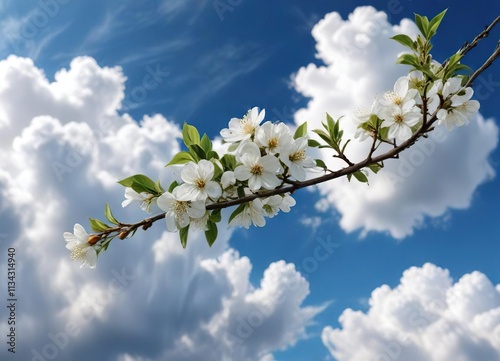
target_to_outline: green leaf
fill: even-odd
[[[376,163],[368,165],[368,168],[374,172],[375,174],[379,172],[382,167],[380,164]]]
[[[237,188],[238,197],[241,198],[245,197],[245,194],[244,187],[241,186]]]
[[[403,64],[410,65],[416,67],[417,67],[420,65],[417,57],[415,54],[411,54],[405,53],[398,57],[397,61],[396,59],[396,64]]]
[[[138,174],[133,176],[129,177],[118,182],[120,184],[126,187],[130,187],[131,188],[138,193],[144,192],[149,193],[157,196],[159,192],[157,191],[155,182],[153,182],[150,178],[142,174]]]
[[[217,152],[213,150],[212,150],[207,153],[207,158],[208,160],[215,159],[219,159],[219,156]]]
[[[180,229],[179,232],[180,239],[182,247],[185,249],[187,245],[187,242],[189,230],[189,225],[185,227]]]
[[[321,144],[317,141],[313,139],[309,139],[308,142],[308,146],[311,147],[319,147]]]
[[[321,139],[327,143],[328,145],[333,146],[333,142],[328,134],[322,130],[316,129],[317,130],[313,130],[313,132],[319,135]]]
[[[413,40],[408,36],[404,34],[399,34],[394,36],[390,39],[392,39],[405,46],[413,50],[416,50],[416,47]]]
[[[348,139],[342,148],[341,152],[343,155],[347,146],[351,140],[352,139]]]
[[[180,184],[176,181],[173,181],[169,187],[168,192],[171,193],[172,193],[175,188],[176,187]]]
[[[415,22],[422,35],[427,38],[426,33],[427,35],[427,27],[426,27],[424,19],[426,17],[423,17],[417,14],[415,14]],[[428,21],[427,22],[428,24]]]
[[[236,158],[234,155],[230,154],[225,154],[220,160],[225,170],[229,170],[234,171],[234,170],[236,167],[237,163]]]
[[[214,210],[213,210],[209,217],[209,218],[212,222],[216,222],[216,223],[221,221],[221,209],[216,209]]]
[[[238,215],[241,213],[242,213],[246,206],[246,203],[241,203],[236,209],[230,216],[228,222],[229,223]]]
[[[207,229],[205,232],[206,239],[209,246],[211,247],[215,241],[217,237],[218,233],[217,224],[209,220],[207,223]]]
[[[165,190],[164,189],[161,185],[160,180],[158,180],[155,184],[157,192],[160,193],[164,193]]]
[[[296,130],[293,137],[295,139],[302,137],[304,137],[307,133],[307,122],[305,122],[299,126]]]
[[[336,123],[331,116],[327,113],[326,112],[327,126],[328,127],[325,127],[329,133],[332,138],[335,133]]]
[[[195,127],[190,125],[186,123],[184,123],[182,131],[182,135],[184,143],[188,147],[193,144],[200,144],[201,139],[198,131]]]
[[[240,145],[240,142],[236,142],[238,143],[234,143],[229,146],[228,149],[229,152],[233,152],[237,150],[239,145]]]
[[[185,164],[191,161],[195,161],[195,160],[190,153],[185,151],[180,151],[182,152],[177,153],[172,159],[166,166],[174,165],[179,164]]]
[[[327,167],[323,160],[319,159],[315,159],[316,165],[318,167],[323,168],[326,172],[327,168]]]
[[[439,26],[447,11],[447,9],[446,9],[440,13],[433,18],[429,23],[428,35],[428,39],[435,35]]]
[[[113,215],[108,203],[106,203],[105,206],[105,211],[104,211],[106,219],[110,222],[114,224],[118,225],[119,223]]]
[[[198,160],[203,159],[207,159],[206,154],[204,150],[200,145],[196,144],[190,144],[192,145],[188,146],[190,153],[193,157],[194,158]]]
[[[353,176],[360,182],[364,183],[368,183],[368,179],[366,175],[361,171],[357,171],[353,173]]]
[[[201,139],[200,144],[202,148],[205,152],[207,155],[212,149],[212,143],[210,139],[205,133]]]
[[[107,229],[111,227],[109,226],[103,222],[97,219],[89,218],[89,222],[91,227],[93,231],[98,232],[102,232],[107,230]]]

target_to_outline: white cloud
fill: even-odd
[[[133,239],[113,242],[108,252],[101,255],[96,270],[81,269],[71,260],[64,246],[63,232],[70,230],[75,222],[86,224],[87,217],[102,217],[104,202],[108,201],[118,219],[132,221],[144,218],[145,214],[132,207],[121,209],[123,190],[115,181],[136,173],[144,173],[167,184],[173,178],[163,167],[178,149],[179,126],[159,115],[144,116],[139,124],[128,115],[118,113],[124,94],[125,77],[119,67],[101,67],[90,57],[75,58],[68,69],[59,70],[52,84],[31,60],[12,56],[0,62],[0,224],[2,236],[18,250],[18,297],[23,306],[18,315],[20,344],[16,354],[23,359],[54,359],[122,361],[191,360],[245,360],[268,359],[274,350],[287,347],[306,335],[306,327],[323,307],[304,307],[302,303],[309,292],[308,282],[289,264],[279,262],[269,265],[258,288],[250,283],[251,261],[227,246],[231,233],[222,226],[216,244],[210,249],[200,234],[192,233],[187,250],[183,250],[176,234],[167,233],[162,221],[145,232],[139,231]],[[5,331],[7,325],[3,318],[0,328]],[[7,269],[3,257],[0,269]]]
[[[369,301],[369,310],[365,313],[347,308],[339,318],[341,329],[334,329],[329,326],[324,329],[322,335],[323,342],[338,361],[393,360],[418,361],[458,361],[495,360],[500,359],[500,285],[494,286],[485,275],[477,271],[464,275],[454,284],[448,271],[428,263],[420,267],[412,267],[404,272],[399,285],[393,289],[385,285],[374,290]]]
[[[402,153],[399,160],[386,160],[385,167],[379,174],[370,176],[370,186],[353,181],[349,183],[346,179],[339,179],[320,185],[319,190],[324,197],[317,208],[324,211],[327,202],[341,213],[340,226],[348,232],[361,230],[363,235],[370,231],[389,232],[394,238],[402,238],[411,234],[415,228],[423,225],[426,217],[441,217],[449,208],[460,209],[469,207],[474,193],[479,185],[495,175],[488,161],[489,154],[496,148],[498,137],[498,128],[493,121],[478,116],[468,126],[449,133],[440,129],[427,140],[421,141],[413,148]],[[404,48],[388,38],[399,33],[416,34],[416,25],[404,18],[399,25],[392,25],[388,23],[386,14],[371,7],[359,7],[344,21],[337,12],[327,14],[313,29],[312,33],[317,43],[317,56],[326,65],[318,66],[311,64],[299,70],[294,79],[295,89],[311,98],[306,108],[300,109],[295,115],[296,124],[310,121],[310,129],[320,128],[327,112],[336,118],[346,114],[341,124],[344,128],[346,138],[352,138],[356,127],[349,119],[357,108],[370,105],[374,97],[392,88],[395,80],[404,74],[408,67],[394,64],[398,54]],[[369,143],[350,142],[347,153],[354,160],[360,160],[367,156]],[[323,151],[323,159],[331,159],[331,152]],[[341,162],[330,162],[333,168],[344,166]]]

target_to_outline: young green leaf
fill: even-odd
[[[207,155],[212,149],[212,143],[210,139],[207,135],[208,134],[204,134],[201,139],[200,144],[202,148],[205,152]]]
[[[190,153],[185,151],[180,151],[182,152],[177,153],[172,159],[166,166],[174,165],[179,164],[185,164],[191,161],[195,161],[195,160]]]
[[[447,9],[445,9],[445,10],[435,16],[429,23],[428,35],[428,39],[432,38],[436,33],[439,26],[447,11]]]
[[[376,163],[368,165],[368,168],[374,172],[375,174],[379,172],[382,167],[380,164]]]
[[[119,223],[113,215],[108,203],[106,201],[105,207],[105,211],[104,211],[106,219],[110,222],[116,225],[120,224]]]
[[[295,139],[306,136],[307,134],[307,122],[305,122],[298,127],[297,128],[294,134],[293,138]]]
[[[405,53],[398,57],[398,58],[396,61],[397,64],[403,64],[410,65],[414,67],[418,67],[420,65],[417,57],[415,54],[411,54]]]
[[[427,35],[427,27],[426,27],[424,19],[425,17],[420,16],[419,14],[415,14],[415,22],[422,35],[426,38],[427,38],[426,33]],[[427,22],[428,24],[428,21]]]
[[[321,144],[317,141],[313,139],[309,139],[308,142],[308,146],[311,147],[319,147]]]
[[[392,37],[390,38],[405,46],[415,51],[416,50],[416,46],[413,40],[408,36],[404,34],[399,34]]]
[[[190,125],[186,123],[184,123],[182,131],[182,135],[184,143],[188,147],[193,144],[200,144],[201,141],[199,133],[196,127]]]
[[[109,226],[103,222],[97,219],[89,218],[89,222],[92,229],[96,232],[102,232],[107,230],[107,229],[111,227]]]
[[[179,232],[180,239],[182,247],[185,249],[187,245],[187,242],[189,230],[189,225],[188,225],[185,227],[180,229]]]
[[[193,157],[194,158],[198,160],[203,159],[207,159],[206,154],[206,153],[202,147],[200,145],[196,144],[190,144],[192,145],[188,146],[190,153]]]
[[[234,171],[235,168],[237,163],[236,158],[234,155],[230,154],[225,154],[220,160],[225,170],[229,170]]]
[[[315,159],[316,165],[318,167],[323,168],[326,172],[327,168],[327,167],[323,160],[319,159]]]
[[[368,183],[368,179],[366,175],[361,171],[357,171],[353,173],[353,176],[360,182],[364,183]]]
[[[238,215],[243,212],[246,206],[246,203],[241,203],[236,209],[230,216],[228,222],[229,223]]]
[[[156,195],[158,194],[155,182],[150,179],[150,178],[142,174],[138,174],[133,176],[129,177],[118,182],[120,184],[126,187],[130,187],[131,188],[138,193],[144,192]]]
[[[170,185],[168,191],[170,193],[172,193],[175,188],[176,187],[180,184],[178,182],[174,180]]]
[[[207,230],[205,231],[205,235],[208,245],[211,247],[215,241],[217,237],[218,233],[217,224],[209,220],[207,223]]]
[[[214,210],[213,210],[209,217],[209,218],[212,222],[216,222],[216,223],[221,221],[221,209],[216,209]]]

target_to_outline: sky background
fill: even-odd
[[[163,221],[125,241],[116,241],[99,258],[97,269],[82,269],[69,259],[62,234],[79,222],[88,229],[87,217],[100,218],[107,201],[118,219],[133,222],[147,216],[137,207],[122,208],[123,188],[115,181],[140,172],[168,184],[172,171],[163,167],[180,148],[180,126],[186,121],[215,139],[232,117],[240,117],[254,105],[266,109],[266,119],[296,125],[308,120],[310,129],[318,127],[328,111],[334,118],[345,114],[345,134],[353,135],[356,127],[348,120],[355,110],[387,91],[409,69],[393,64],[403,48],[388,38],[398,33],[415,34],[414,12],[431,17],[449,7],[434,42],[434,58],[441,62],[478,33],[500,13],[497,1],[407,1],[192,0],[148,1],[46,0],[21,2],[1,0],[0,7],[0,278],[6,280],[7,248],[16,247],[18,308],[16,355],[6,352],[7,315],[0,312],[1,358],[8,360],[194,361],[199,360],[301,361],[306,360],[366,361],[371,360],[492,361],[500,359],[500,253],[498,120],[500,66],[497,62],[475,82],[475,98],[481,102],[480,114],[468,125],[450,132],[439,129],[427,140],[404,152],[398,161],[388,162],[382,172],[370,178],[370,186],[341,179],[296,193],[297,207],[269,221],[264,229],[227,229],[221,225],[217,242],[210,250],[201,236],[192,233],[186,251],[181,248],[176,234],[167,233]],[[474,69],[481,65],[493,50],[500,33],[497,29],[463,60]],[[355,143],[349,151],[352,158],[361,157],[367,145]],[[5,281],[0,303],[7,305]]]

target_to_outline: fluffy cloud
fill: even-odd
[[[477,187],[494,175],[487,156],[497,147],[498,129],[493,120],[485,120],[479,114],[467,127],[458,129],[450,133],[440,127],[429,139],[419,141],[415,147],[402,153],[398,161],[386,161],[386,166],[378,175],[370,177],[370,186],[341,179],[320,185],[319,190],[325,198],[317,209],[325,209],[326,201],[341,213],[340,226],[348,232],[360,229],[363,235],[370,231],[389,232],[394,238],[402,238],[413,233],[414,228],[422,225],[426,217],[442,216],[449,208],[461,209],[467,208]],[[326,111],[335,117],[346,115],[342,123],[346,137],[352,138],[356,128],[350,118],[356,109],[362,106],[368,107],[375,97],[392,88],[395,80],[406,73],[407,67],[393,64],[403,47],[388,38],[399,33],[413,35],[418,31],[412,21],[403,19],[398,26],[389,24],[385,13],[376,11],[373,7],[359,7],[344,21],[337,12],[328,14],[314,26],[312,33],[317,43],[317,56],[326,65],[318,66],[311,64],[300,69],[294,77],[294,84],[297,91],[311,98],[307,107],[296,112],[295,119],[297,125],[308,120],[312,129],[321,127]],[[348,147],[348,154],[351,159],[360,160],[366,157],[369,145],[354,141]],[[324,150],[322,159],[331,159],[331,153]],[[344,166],[341,162],[330,162],[333,168]]]
[[[348,309],[344,311],[340,318],[341,329],[325,328],[322,334],[322,341],[338,361],[392,360],[418,361],[422,360],[437,361],[456,361],[495,360],[500,359],[500,285],[494,286],[485,275],[477,271],[464,275],[454,284],[448,271],[428,263],[421,267],[412,267],[404,272],[399,285],[393,289],[386,285],[381,286],[373,291],[369,303],[370,309],[365,313]]]
[[[18,314],[18,330],[23,330],[16,356],[26,360],[70,359],[75,361],[92,359],[109,360],[250,360],[268,359],[273,350],[289,346],[305,335],[307,325],[322,308],[301,306],[309,291],[309,284],[291,265],[281,262],[270,264],[258,288],[250,283],[251,261],[228,246],[231,231],[221,229],[218,240],[212,249],[207,246],[200,234],[193,233],[187,250],[183,250],[176,235],[166,232],[163,224],[157,224],[146,233],[140,232],[131,240],[113,242],[109,251],[100,256],[97,270],[81,269],[70,259],[61,234],[71,229],[76,220],[84,223],[88,216],[100,217],[106,199],[120,220],[139,220],[145,214],[131,206],[122,210],[123,191],[115,181],[135,173],[145,173],[166,183],[174,176],[166,173],[164,165],[179,148],[177,137],[181,134],[178,125],[159,115],[145,116],[138,122],[119,111],[123,99],[125,78],[120,68],[101,67],[90,57],[80,57],[73,60],[68,69],[59,70],[52,82],[28,59],[12,56],[0,62],[0,138],[0,224],[5,241],[17,249],[19,282],[17,294],[23,309]],[[7,325],[2,318],[1,331],[6,333]],[[7,270],[3,262],[0,269]]]

